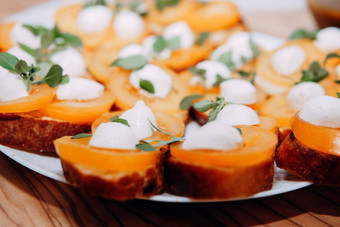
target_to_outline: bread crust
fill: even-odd
[[[305,180],[310,181],[315,184],[322,185],[336,186],[340,186],[340,156],[326,153],[309,148],[297,140],[292,131],[285,139],[278,148],[275,154],[275,158],[277,166],[284,169],[289,172],[300,177]]]
[[[128,173],[121,172],[115,173],[108,173],[104,171],[91,170],[90,168],[66,162],[61,160],[64,175],[69,183],[79,189],[79,191],[91,196],[99,196],[120,201],[130,200],[139,197],[148,197],[161,192],[163,188],[163,166],[158,162],[154,164],[154,165],[143,171]]]
[[[170,193],[178,195],[185,196],[196,199],[228,199],[249,196],[258,192],[271,189],[273,183],[274,167],[274,162],[272,158],[256,165],[245,167],[226,168],[205,166],[187,162],[180,160],[168,155],[165,160],[164,169],[165,167],[165,180],[167,184],[167,189]]]
[[[13,114],[6,114],[0,113],[0,144],[18,149],[29,151],[48,152],[55,152],[53,141],[63,136],[70,136],[85,132],[89,132],[91,128],[89,124],[83,124],[54,120],[43,119],[41,115],[37,112],[29,112],[31,113]]]

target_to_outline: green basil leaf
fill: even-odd
[[[160,53],[162,51],[166,48],[167,44],[164,38],[160,36],[157,36],[155,41],[153,45],[153,49],[156,53]]]
[[[44,76],[43,81],[51,87],[53,88],[57,86],[61,83],[62,79],[62,75],[63,69],[58,65],[52,65],[52,66],[45,77]]]
[[[201,112],[205,112],[212,108],[214,106],[214,102],[207,100],[202,100],[194,104],[193,103],[193,107],[198,111]]]
[[[180,109],[183,110],[187,110],[191,107],[192,103],[194,100],[202,98],[204,96],[195,94],[193,95],[192,95],[184,97],[180,103]]]
[[[228,80],[228,79],[221,76],[222,75],[217,74],[216,76],[216,80],[213,85],[213,87],[217,87],[218,86],[223,82],[227,80]]]
[[[177,37],[174,37],[166,41],[167,45],[167,49],[168,48],[172,50],[176,50],[179,49],[180,45],[180,37],[176,36]]]
[[[210,34],[209,32],[203,32],[201,33],[200,33],[196,41],[195,42],[196,45],[201,45],[209,38]]]
[[[3,52],[0,52],[0,66],[10,71],[14,72],[15,71],[15,67],[16,63],[20,60],[17,57],[11,54]]]
[[[226,52],[222,54],[221,54],[217,60],[218,61],[224,64],[232,71],[236,68],[236,64],[233,62],[232,57],[232,52],[231,50]]]
[[[125,125],[129,127],[130,127],[130,126],[127,120],[126,120],[122,118],[117,117],[119,116],[115,116],[109,119],[111,120],[109,121],[113,122],[120,123]]]
[[[26,45],[21,43],[18,43],[19,47],[24,51],[30,55],[34,57],[34,53],[36,53],[33,51],[35,50]]]
[[[67,33],[62,33],[61,35],[60,33],[60,38],[62,38],[66,44],[67,44],[74,47],[78,47],[82,46],[82,42],[80,38],[71,34]]]
[[[45,49],[49,49],[48,48],[54,41],[54,36],[50,34],[46,33],[47,34],[43,34],[41,38],[41,47]]]
[[[148,80],[140,79],[139,86],[144,90],[152,94],[156,93],[155,92],[155,90],[153,84]]]
[[[136,148],[143,151],[155,151],[156,149],[156,148],[149,144],[141,143],[139,144],[138,145],[137,143]]]
[[[114,61],[111,65],[112,66],[116,66],[121,67],[127,70],[137,70],[142,68],[148,63],[148,59],[145,56],[141,55],[133,55],[135,56],[130,56],[126,58],[120,58]]]
[[[20,60],[16,63],[15,68],[15,72],[19,74],[24,74],[28,72],[28,66],[26,62],[22,60]]]
[[[320,31],[318,30],[316,30],[309,32],[303,29],[298,29],[292,33],[289,38],[289,39],[293,40],[294,39],[301,39],[305,38],[308,39],[315,40],[318,32]]]
[[[81,133],[76,135],[72,137],[70,138],[72,139],[78,139],[83,138],[92,137],[92,135],[87,133]]]
[[[258,57],[261,53],[259,48],[257,44],[251,39],[249,39],[249,44],[253,55],[253,59],[254,58]],[[246,63],[248,61],[247,59]]]
[[[340,55],[336,53],[329,53],[324,60],[324,65],[326,63],[329,58],[340,58]]]
[[[171,7],[176,6],[179,2],[179,0],[155,0],[156,7],[160,10],[162,10],[166,7]]]

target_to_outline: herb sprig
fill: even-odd
[[[316,83],[322,80],[328,76],[328,73],[326,69],[322,68],[319,62],[315,61],[313,61],[310,65],[308,69],[302,71],[302,76],[300,82],[296,83],[309,82],[316,82]]]
[[[157,36],[155,41],[153,45],[153,49],[156,53],[160,53],[161,52],[165,49],[175,50],[179,49],[180,45],[180,38],[177,36],[167,40],[161,36]]]
[[[125,125],[129,127],[130,127],[130,126],[127,120],[122,118],[119,118],[119,116],[115,116],[113,117],[112,117],[109,119],[111,122],[120,123]]]
[[[193,101],[199,99],[203,97],[202,95],[195,94],[193,95],[187,96],[182,99],[180,103],[180,109],[183,110],[188,110],[192,105]]]
[[[124,58],[119,58],[112,63],[111,66],[116,66],[121,67],[127,70],[138,70],[144,67],[148,62],[148,58],[142,55],[134,55]]]
[[[208,122],[215,120],[219,112],[223,109],[226,104],[225,100],[223,97],[217,96],[215,101],[206,100],[202,100],[194,104],[193,103],[193,108],[200,112],[205,112],[209,110],[210,110],[208,117]]]
[[[201,32],[198,36],[195,42],[196,45],[201,45],[209,38],[210,34],[209,32]]]
[[[179,2],[179,0],[155,0],[155,2],[157,9],[162,10],[166,7],[172,7],[176,6]]]
[[[298,29],[292,33],[289,38],[290,39],[292,40],[297,39],[301,39],[305,38],[306,39],[315,40],[318,32],[320,31],[318,30],[309,31],[302,29]]]
[[[256,76],[256,72],[248,72],[241,70],[240,69],[237,73],[239,74],[237,75],[240,75],[242,79],[248,80],[250,82],[254,85]]]
[[[62,74],[63,72],[62,68],[58,65],[52,65],[52,66],[47,73],[43,78],[37,78],[37,73],[41,69],[33,65],[29,66],[24,60],[20,60],[15,56],[8,53],[1,52],[0,55],[0,66],[19,76],[23,80],[26,85],[27,91],[30,92],[31,85],[38,84],[42,84],[46,83],[49,86],[53,88],[61,84],[67,83],[69,80],[68,76]]]
[[[87,0],[84,5],[83,8],[86,8],[98,5],[106,6],[107,5],[105,0]]]

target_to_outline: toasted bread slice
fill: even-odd
[[[66,178],[69,183],[77,188],[82,192],[92,196],[101,196],[103,197],[121,201],[132,199],[139,197],[147,197],[159,193],[163,188],[163,167],[158,163],[142,171],[126,173],[122,172],[105,172],[91,169],[84,166],[66,162],[61,160],[65,178]]]
[[[276,152],[275,157],[276,163],[279,168],[282,168],[291,173],[300,177],[305,180],[313,182],[314,184],[336,186],[340,186],[340,155],[336,155],[319,151],[314,149],[309,148],[297,140],[293,132],[291,132],[285,139],[278,148]]]
[[[272,187],[274,171],[273,159],[267,160],[256,165],[241,167],[213,167],[195,164],[180,160],[169,155],[165,160],[164,169],[165,167],[165,179],[167,183],[167,190],[171,193],[178,195],[199,199],[227,199],[241,197],[246,197],[261,191],[268,190]]]
[[[35,112],[6,114],[0,113],[0,144],[11,147],[28,151],[51,152],[55,152],[53,141],[58,138],[68,135],[75,135],[84,132],[89,132],[91,128],[89,124],[73,123],[51,119],[45,119],[40,112],[34,111]]]

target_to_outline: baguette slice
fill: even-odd
[[[41,113],[36,111],[32,111],[34,112],[9,114],[0,113],[0,144],[18,149],[29,151],[48,152],[55,152],[53,141],[58,138],[68,135],[74,135],[85,132],[89,132],[91,128],[90,125],[86,124],[73,123],[51,119],[45,119]]]
[[[271,189],[273,182],[274,170],[273,159],[269,159],[256,165],[245,167],[234,167],[228,168],[203,166],[177,159],[169,155],[165,160],[164,169],[165,167],[165,178],[167,185],[167,189],[170,193],[178,195],[185,196],[196,199],[227,199],[245,197],[249,196],[258,192]]]
[[[315,184],[321,185],[340,186],[340,156],[327,153],[312,149],[306,146],[297,140],[293,132],[291,132],[285,139],[278,148],[276,152],[275,157],[276,163],[279,168],[282,168],[289,172]]]
[[[147,197],[159,193],[163,188],[163,168],[159,162],[155,164],[147,169],[141,171],[128,173],[120,172],[105,172],[92,169],[84,166],[71,163],[61,160],[64,175],[69,183],[79,189],[79,191],[91,196],[99,196],[116,200],[121,201],[129,200],[138,197]]]

